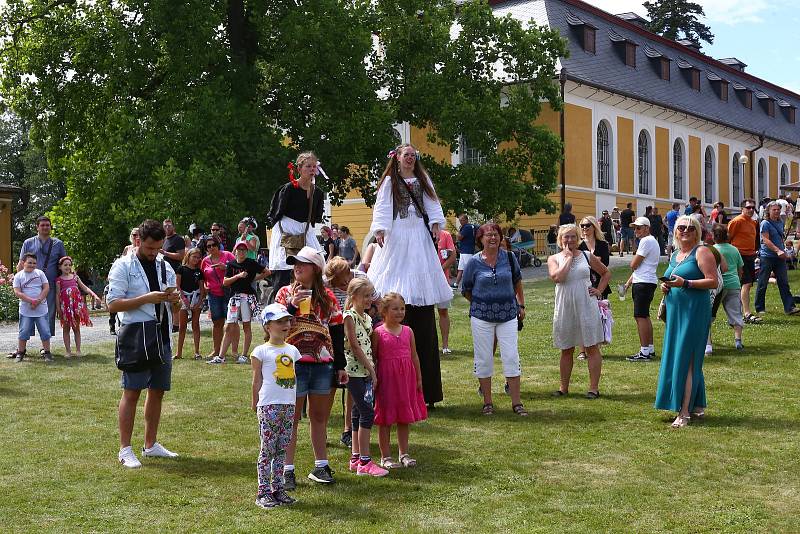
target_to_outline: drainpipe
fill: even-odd
[[[560,88],[560,95],[562,102],[562,110],[560,114],[560,137],[562,145],[561,151],[560,176],[561,187],[560,196],[561,212],[563,212],[566,201],[565,158],[565,86],[567,79],[566,69],[562,66],[559,76]]]
[[[755,177],[755,171],[757,164],[757,160],[755,156],[757,150],[763,147],[765,138],[764,133],[766,132],[762,132],[759,136],[759,142],[758,146],[750,150],[750,169],[751,191],[752,198],[756,199],[757,206],[760,206],[761,198],[757,198],[757,192]]]

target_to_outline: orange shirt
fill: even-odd
[[[729,242],[738,249],[741,255],[746,256],[753,256],[757,254],[756,245],[758,242],[758,223],[750,217],[743,215],[739,215],[729,222],[728,227]]]

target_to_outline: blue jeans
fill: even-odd
[[[786,313],[790,312],[794,307],[794,302],[789,285],[786,261],[783,258],[763,256],[760,256],[760,269],[758,277],[755,299],[755,308],[756,312],[761,312],[765,310],[765,297],[770,275],[774,272],[784,309]]]
[[[52,337],[48,322],[48,315],[44,315],[39,317],[31,317],[21,315],[19,319],[19,331],[18,340],[27,341],[34,335],[35,329],[38,330],[41,341],[47,341]]]

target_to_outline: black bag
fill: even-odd
[[[129,372],[137,372],[153,368],[164,364],[164,349],[162,335],[161,321],[165,319],[167,311],[162,302],[161,307],[160,320],[141,321],[118,326],[115,345],[115,362],[118,369]],[[161,269],[162,284],[166,284],[166,268],[162,260]]]

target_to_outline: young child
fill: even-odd
[[[346,371],[349,377],[347,388],[353,400],[352,417],[352,453],[349,465],[350,471],[355,471],[357,475],[381,477],[387,475],[389,471],[375,464],[370,458],[370,442],[371,430],[374,420],[373,402],[375,389],[378,383],[372,358],[371,342],[372,322],[367,312],[373,300],[374,288],[371,282],[365,278],[356,278],[349,283],[344,315]]]
[[[419,360],[416,351],[413,331],[408,327],[401,324],[405,314],[405,303],[401,295],[393,292],[386,295],[381,302],[381,312],[385,322],[375,330],[372,336],[373,357],[377,366],[377,379],[378,387],[375,393],[375,424],[379,425],[379,445],[382,457],[381,466],[385,468],[412,467],[418,462],[408,455],[409,424],[427,419],[427,412],[422,391],[422,381]],[[397,424],[397,437],[399,448],[399,464],[392,461],[390,449],[390,431],[393,424]]]
[[[285,342],[293,318],[282,304],[274,303],[264,308],[261,317],[265,332],[266,343],[257,347],[252,354],[251,362],[253,371],[251,408],[257,412],[259,422],[261,442],[260,452],[257,463],[258,481],[257,506],[267,509],[296,502],[284,489],[284,463],[287,447],[291,438],[295,406],[296,392],[295,363],[301,356],[298,350]]]
[[[200,263],[202,259],[202,254],[199,248],[192,248],[185,254],[182,264],[176,271],[176,283],[180,291],[181,303],[179,314],[179,325],[177,351],[173,359],[178,359],[182,358],[183,347],[190,315],[191,319],[194,347],[194,360],[202,359],[200,352],[200,340],[201,334],[199,321],[201,312],[202,303],[205,299],[205,286],[202,282],[204,278],[203,272],[200,268]]]
[[[70,359],[72,355],[70,341],[70,328],[74,332],[75,344],[75,356],[81,356],[81,339],[80,326],[93,326],[81,291],[90,295],[94,301],[99,300],[98,296],[82,282],[79,276],[73,273],[73,261],[71,257],[65,256],[58,261],[58,267],[61,274],[56,279],[56,310],[61,324],[65,349],[65,358]]]
[[[36,254],[28,253],[23,256],[23,270],[16,273],[13,279],[13,287],[15,295],[19,298],[19,323],[18,350],[8,356],[17,362],[21,362],[25,358],[27,342],[34,333],[34,328],[38,330],[44,351],[42,355],[46,362],[52,362],[53,358],[50,349],[50,341],[51,335],[49,327],[47,297],[50,288],[45,273],[36,268],[37,264]]]

